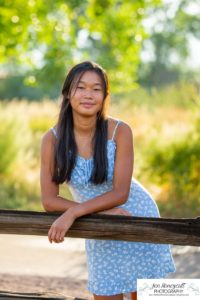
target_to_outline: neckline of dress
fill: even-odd
[[[93,160],[93,156],[92,156],[89,158],[85,158],[82,156],[78,154],[77,153],[77,158],[79,158],[87,162],[88,161],[92,161]],[[116,147],[116,144],[114,140],[115,139],[109,139],[108,138],[107,143],[110,142],[112,142]]]

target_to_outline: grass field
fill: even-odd
[[[200,146],[199,141],[199,95],[190,87],[170,87],[164,91],[154,91],[149,94],[143,91],[137,91],[123,97],[114,96],[109,110],[109,114],[128,123],[133,128],[135,158],[133,175],[150,191],[157,202],[163,216],[175,216],[179,217],[194,216],[200,213],[199,182],[200,166],[198,158]],[[29,102],[25,100],[14,100],[9,102],[4,101],[0,102],[0,151],[1,155],[0,168],[0,208],[9,208],[42,210],[40,199],[39,175],[40,155],[40,144],[43,134],[56,123],[59,110],[59,101],[55,102],[48,100],[44,100],[40,102]],[[66,197],[71,197],[66,185],[61,187],[61,194]],[[180,95],[184,95],[182,102]]]

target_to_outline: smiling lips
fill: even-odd
[[[84,102],[80,104],[83,106],[85,107],[83,108],[91,108],[94,104],[95,103],[88,102]]]

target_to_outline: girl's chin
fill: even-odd
[[[100,110],[96,111],[97,110],[93,111],[95,110],[83,109],[85,110],[77,111],[76,114],[83,116],[89,117],[96,116],[99,111]]]

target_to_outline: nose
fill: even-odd
[[[92,97],[92,91],[88,89],[85,89],[84,97],[87,98],[91,99]]]

